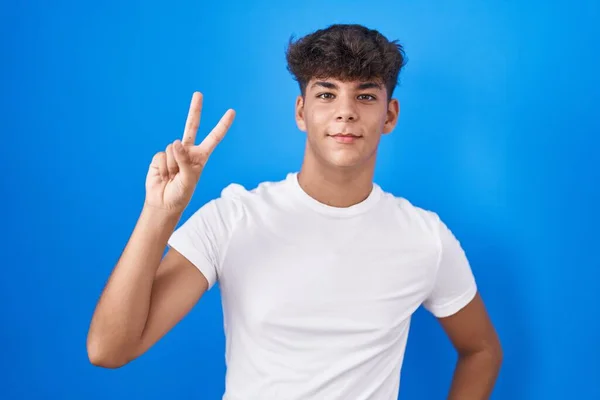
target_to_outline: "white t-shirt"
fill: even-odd
[[[467,259],[458,241],[435,213],[414,206],[405,199],[385,192],[376,184],[366,200],[349,208],[335,208],[318,202],[303,191],[294,172],[278,182],[265,182],[250,191],[237,184],[229,185],[217,199],[212,200],[198,210],[173,233],[168,244],[183,254],[205,275],[211,288],[218,281],[221,292],[226,340],[225,354],[227,367],[225,400],[264,400],[351,399],[396,400],[398,395],[401,369],[412,314],[422,305],[437,317],[449,316],[464,307],[476,294],[476,283]]]

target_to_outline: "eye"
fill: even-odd
[[[321,93],[316,96],[317,98],[328,99],[333,99],[334,97],[335,96],[331,93],[327,93],[329,92],[325,93]]]
[[[377,99],[373,96],[369,94],[362,94],[358,96],[359,100],[362,100],[373,101]]]

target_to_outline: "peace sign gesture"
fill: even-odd
[[[233,122],[235,115],[235,110],[229,109],[214,128],[199,145],[195,144],[197,131],[199,127],[203,98],[201,93],[195,92],[192,97],[182,140],[176,140],[168,145],[164,151],[156,153],[150,165],[146,180],[146,204],[152,207],[175,212],[182,212],[187,206],[192,196],[206,162],[218,144],[224,137]]]

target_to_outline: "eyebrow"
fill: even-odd
[[[374,88],[377,89],[382,90],[382,86],[379,84],[375,82],[363,82],[365,83],[360,83],[356,85],[356,89],[361,90],[370,89]],[[318,86],[330,89],[339,89],[339,87],[334,83],[326,81],[315,81],[311,86],[311,88]]]

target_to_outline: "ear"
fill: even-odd
[[[391,99],[388,103],[388,107],[386,116],[386,120],[384,124],[383,131],[384,134],[387,134],[393,131],[397,123],[400,109],[399,102],[397,99]]]
[[[298,127],[301,131],[306,132],[306,124],[304,120],[304,98],[300,95],[299,95],[296,100],[295,109],[295,116],[296,122]]]

